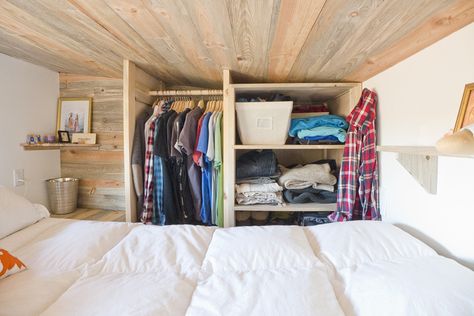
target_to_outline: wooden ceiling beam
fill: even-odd
[[[366,80],[394,65],[425,48],[469,24],[474,22],[474,1],[470,0],[463,0],[461,1],[456,1],[446,8],[433,15],[425,22],[405,35],[405,36],[394,43],[389,47],[368,57],[352,72],[344,77],[344,80],[361,82]]]
[[[327,2],[296,62],[291,71],[288,79],[292,81],[296,80],[313,81],[327,80],[332,81],[339,81],[344,78],[375,52],[390,46],[412,29],[416,27],[432,15],[445,9],[454,0],[399,0],[395,1],[371,0],[355,1],[336,0]]]
[[[104,31],[108,33],[120,43],[122,44],[127,52],[123,57],[133,58],[135,63],[145,65],[148,72],[156,77],[169,82],[179,82],[186,81],[184,75],[177,73],[167,62],[161,55],[157,53],[151,45],[143,39],[141,35],[137,32],[127,23],[111,8],[102,0],[68,0],[68,2],[83,14]]]
[[[276,28],[269,53],[268,79],[273,82],[281,82],[286,80],[290,71],[296,60],[313,27],[321,12],[326,0],[282,0],[281,3]]]

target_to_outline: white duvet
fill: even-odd
[[[328,224],[304,228],[292,226],[247,227],[224,229],[194,226],[175,226],[161,227],[136,224],[95,222],[54,219],[46,219],[1,240],[0,247],[9,250],[27,264],[29,269],[0,281],[0,315],[378,315],[474,315],[474,272],[449,259],[437,255],[432,249],[392,225],[379,222],[357,222]]]

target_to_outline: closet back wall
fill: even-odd
[[[122,97],[123,93],[122,78],[118,79],[68,74],[60,74],[60,97],[93,97],[92,114],[92,132],[97,134],[97,143],[101,145],[99,150],[61,150],[61,176],[66,177],[80,177],[78,206],[84,208],[93,208],[111,210],[125,210],[124,192],[123,147],[123,120]]]

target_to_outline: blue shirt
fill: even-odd
[[[201,187],[202,195],[202,200],[200,213],[202,222],[205,224],[211,224],[211,203],[212,173],[212,164],[207,160],[206,154],[208,147],[208,136],[209,132],[208,127],[209,120],[212,113],[205,113],[202,123],[197,147],[197,151],[203,153],[200,163],[202,171],[202,183]]]

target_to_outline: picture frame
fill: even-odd
[[[61,143],[70,143],[71,141],[69,134],[69,132],[64,130],[58,130],[58,142]]]
[[[94,133],[73,133],[72,136],[72,140],[71,142],[75,144],[96,144],[96,134]]]
[[[81,98],[67,98],[61,97],[58,98],[57,113],[57,131],[65,131],[69,132],[69,136],[70,138],[72,133],[90,133],[91,129],[92,115],[92,98],[87,97]]]
[[[461,103],[456,121],[454,132],[456,132],[468,125],[474,124],[474,83],[470,83],[465,85],[464,91]]]

